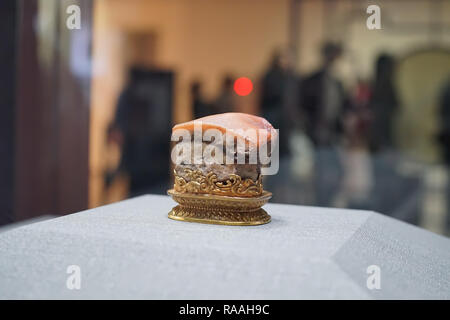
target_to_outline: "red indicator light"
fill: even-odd
[[[251,93],[253,89],[253,85],[251,80],[249,78],[245,77],[241,77],[234,81],[234,91],[240,96],[246,96]]]

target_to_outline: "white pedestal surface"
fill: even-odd
[[[195,299],[386,299],[425,298],[450,299],[450,239],[438,235],[373,212],[273,204],[269,204],[263,207],[272,217],[272,222],[265,225],[248,227],[209,225],[168,220],[167,214],[175,204],[168,196],[149,195],[53,219],[37,222],[0,232],[0,299],[11,299]],[[368,276],[367,268],[373,264],[380,268],[380,289],[369,289],[366,284]],[[66,273],[69,265],[78,265],[80,272],[80,289],[68,290],[67,280],[72,274]]]

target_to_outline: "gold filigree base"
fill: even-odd
[[[175,220],[201,223],[227,225],[234,225],[245,226],[265,224],[271,222],[271,216],[260,207],[269,201],[272,195],[270,192],[264,191],[261,196],[252,198],[244,197],[235,197],[201,194],[180,193],[172,189],[167,192],[179,205],[173,208],[169,213],[168,217]]]

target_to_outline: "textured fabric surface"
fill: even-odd
[[[450,240],[404,223],[368,211],[346,210],[271,204],[264,207],[272,217],[272,222],[264,226],[242,227],[207,225],[169,220],[166,215],[175,204],[169,197],[149,195],[50,220],[30,224],[0,233],[0,298],[38,298],[87,299],[91,298],[210,299],[288,299],[306,298],[311,299],[353,298],[360,299],[383,298],[450,298]],[[370,290],[366,287],[367,267],[373,264],[381,267],[381,289]],[[65,284],[69,276],[66,272],[69,265],[78,265],[81,271],[81,289],[69,290]]]

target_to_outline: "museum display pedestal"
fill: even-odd
[[[61,217],[34,223],[0,232],[0,298],[116,299],[331,299],[450,298],[450,239],[443,237],[374,212],[274,204],[268,204],[263,207],[272,217],[272,223],[256,226],[233,226],[187,223],[168,219],[167,214],[177,204],[168,196],[148,195]],[[74,270],[79,274],[79,289],[69,286]],[[371,284],[374,276],[378,277],[380,288],[374,288]]]

